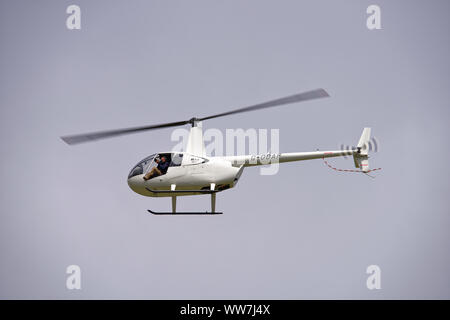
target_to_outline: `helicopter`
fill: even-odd
[[[186,151],[182,152],[171,151],[154,153],[137,163],[131,170],[127,179],[129,187],[138,194],[149,197],[172,197],[172,212],[160,212],[148,210],[148,212],[157,215],[196,215],[201,214],[210,215],[223,214],[216,211],[216,194],[225,190],[235,187],[243,172],[244,168],[272,163],[279,163],[336,157],[353,155],[354,165],[363,173],[369,173],[368,146],[371,128],[364,128],[362,134],[356,147],[344,150],[264,154],[258,155],[206,156],[202,127],[203,121],[226,116],[296,103],[316,99],[330,97],[325,89],[319,88],[270,101],[200,118],[194,117],[188,120],[136,127],[64,136],[60,138],[69,145],[73,145],[128,134],[158,129],[187,125],[191,125],[187,143]],[[177,197],[193,195],[211,195],[211,212],[181,212],[176,210]]]

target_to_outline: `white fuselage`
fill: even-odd
[[[161,191],[165,190],[169,191],[175,187],[177,191],[186,190],[201,190],[210,189],[211,184],[214,184],[216,190],[224,190],[233,187],[239,178],[243,168],[242,166],[233,166],[231,162],[219,157],[206,157],[197,163],[191,163],[190,158],[191,154],[183,153],[184,155],[182,164],[179,166],[170,166],[165,174],[152,178],[149,180],[144,180],[145,171],[141,174],[128,178],[128,184],[132,190],[142,195],[147,196],[159,197],[172,196],[168,193],[153,193],[147,189]],[[176,194],[178,196],[189,195],[193,195],[198,193],[192,192]],[[192,156],[196,159],[199,157]]]
[[[216,190],[225,190],[234,187],[238,181],[245,167],[278,163],[334,157],[353,155],[354,151],[344,150],[337,151],[329,151],[323,152],[319,151],[275,154],[249,155],[221,157],[199,157],[191,155],[187,153],[178,153],[183,155],[183,161],[180,166],[170,166],[166,174],[155,177],[149,180],[144,180],[145,172],[129,178],[128,183],[132,190],[144,196],[159,197],[163,197],[174,196],[169,192],[172,190],[189,190],[189,192],[183,193],[178,193],[177,196],[193,195],[201,193],[191,192],[194,190],[209,190],[213,183]],[[160,191],[169,191],[166,193],[154,193],[149,190]]]
[[[159,197],[169,197],[204,194],[206,190],[221,191],[234,187],[238,181],[245,167],[278,163],[336,157],[353,155],[355,162],[355,166],[361,168],[363,172],[368,172],[367,150],[366,146],[370,136],[370,128],[365,128],[359,141],[357,149],[349,150],[303,152],[285,153],[273,153],[257,155],[251,155],[216,157],[210,157],[206,156],[201,127],[201,122],[194,122],[189,135],[186,152],[168,152],[158,153],[162,158],[165,154],[170,164],[166,172],[158,176],[152,176],[149,180],[144,178],[156,164],[154,159],[156,154],[149,156],[136,165],[131,171],[128,177],[128,184],[132,190],[144,196]]]

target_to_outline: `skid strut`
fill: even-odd
[[[159,212],[148,210],[148,212],[157,215],[214,215],[223,214],[223,212],[215,212],[216,202],[216,194],[219,190],[215,190],[215,183],[211,183],[210,190],[175,190],[177,185],[173,184],[171,186],[171,190],[169,191],[157,190],[153,190],[146,188],[149,191],[153,193],[167,193],[172,194],[171,199],[172,197],[172,212]],[[176,199],[177,198],[176,194],[181,193],[185,193],[188,192],[196,192],[206,194],[211,194],[211,212],[176,212]]]

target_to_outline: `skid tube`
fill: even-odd
[[[153,193],[166,193],[173,194],[172,199],[172,212],[159,212],[153,211],[149,209],[147,211],[152,214],[157,215],[219,215],[224,213],[215,211],[215,202],[216,194],[220,190],[180,190],[174,191],[176,190],[166,191],[154,190],[147,188],[145,188],[149,191]],[[206,211],[204,212],[176,212],[176,194],[183,193],[187,192],[198,192],[204,194],[211,194],[211,212]]]
[[[222,212],[156,212],[149,209],[147,211],[152,214],[155,215],[209,215],[219,215],[224,213]]]

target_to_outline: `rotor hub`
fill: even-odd
[[[199,122],[201,121],[198,118],[194,117],[192,118],[189,120],[188,119],[188,124],[189,122],[192,126],[193,127],[197,127]]]

